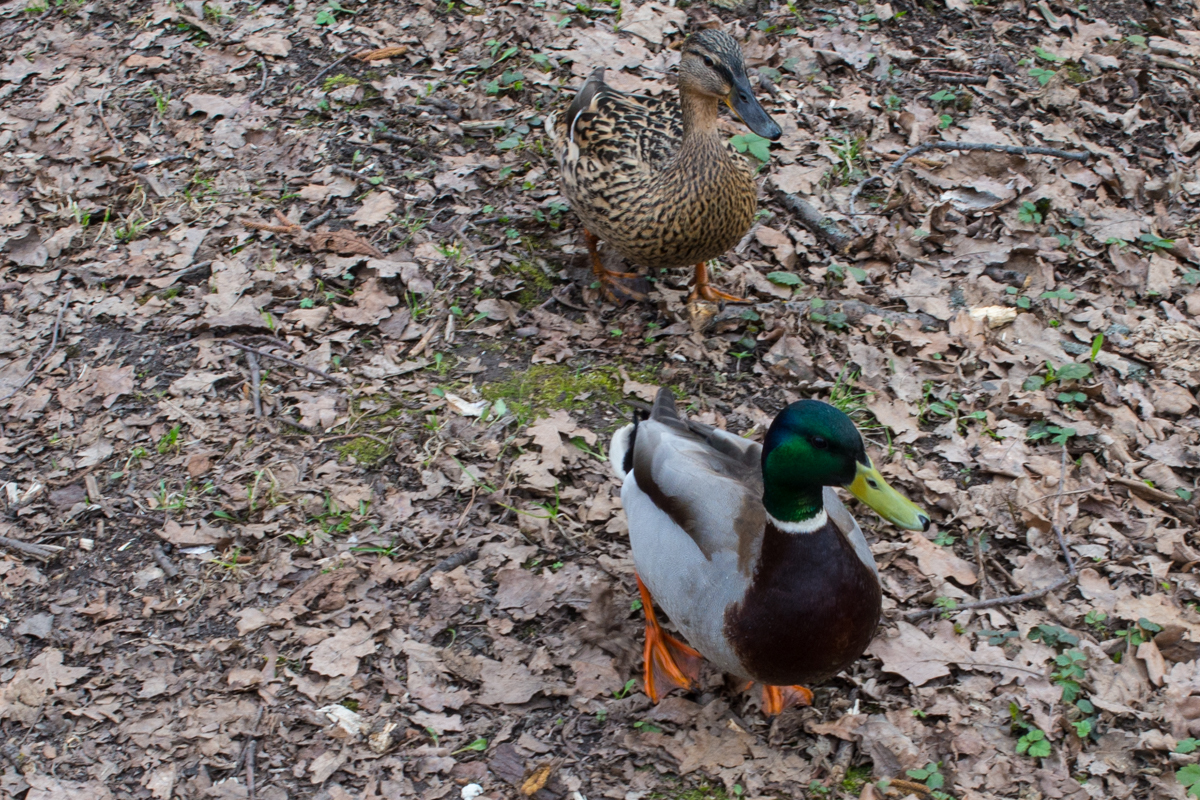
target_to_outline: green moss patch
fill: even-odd
[[[535,414],[553,409],[575,410],[585,406],[594,406],[598,403],[618,403],[624,398],[623,387],[624,380],[616,366],[591,365],[576,367],[564,365],[535,365],[516,373],[510,379],[480,386],[482,397],[492,402],[503,400],[512,412],[525,419],[531,419]],[[649,383],[656,382],[653,370],[626,370],[632,379]]]
[[[524,281],[525,287],[512,298],[518,303],[524,308],[529,308],[540,303],[548,296],[554,285],[553,281],[544,269],[534,262],[525,260],[512,264],[508,264],[503,267],[504,271],[510,274],[520,276]]]
[[[367,467],[373,467],[382,462],[391,453],[391,446],[372,438],[364,437],[356,437],[335,448],[341,457],[353,457],[358,464]]]

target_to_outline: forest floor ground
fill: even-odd
[[[461,798],[656,798],[1181,798],[1200,795],[1200,595],[1195,495],[1200,465],[1200,4],[1166,1],[743,4],[449,0],[440,3],[18,0],[0,6],[0,789],[11,798]],[[710,672],[695,691],[652,705],[639,688],[642,624],[617,483],[605,459],[609,436],[657,386],[671,386],[692,417],[756,437],[787,402],[817,396],[851,412],[885,476],[935,516],[929,533],[901,533],[854,505],[880,566],[886,618],[866,657],[816,691],[816,703],[766,719],[755,698]],[[759,169],[761,208],[753,231],[715,266],[715,283],[748,303],[688,306],[686,270],[652,275],[652,301],[614,306],[592,285],[578,223],[561,195],[543,124],[596,66],[622,91],[671,95],[682,33],[718,21],[742,41],[755,90],[785,133],[769,148],[726,114],[720,124]],[[911,146],[930,141],[1049,147],[1080,157],[930,150],[886,172]],[[801,224],[791,198],[802,198],[853,240],[843,251]],[[968,604],[1032,591],[1042,596],[979,610]]]

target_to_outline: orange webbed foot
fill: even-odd
[[[662,697],[674,687],[689,691],[698,679],[703,658],[699,652],[663,631],[654,614],[651,596],[639,577],[637,581],[646,618],[646,639],[644,649],[644,692],[654,703],[658,703]]]
[[[790,686],[776,686],[764,684],[762,688],[762,711],[768,716],[776,716],[786,709],[795,706],[811,706],[813,701],[813,693],[805,687],[796,685]]]
[[[632,272],[618,272],[609,270],[604,266],[596,245],[599,241],[598,237],[585,229],[584,234],[586,244],[588,248],[593,273],[605,297],[615,303],[620,304],[630,300],[642,302],[648,299],[648,284],[643,276]],[[628,285],[622,281],[629,281],[634,285]]]
[[[706,263],[696,264],[694,285],[687,299],[689,303],[701,299],[715,303],[721,301],[740,303],[750,302],[746,299],[722,291],[712,287],[708,280]]]

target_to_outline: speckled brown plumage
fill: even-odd
[[[778,130],[749,94],[740,49],[732,38],[717,29],[694,33],[684,50],[679,101],[623,94],[603,82],[603,68],[589,76],[569,109],[548,125],[560,169],[563,192],[586,227],[631,263],[654,268],[672,268],[699,264],[727,252],[750,228],[756,208],[756,189],[750,164],[728,145],[716,127],[721,96],[715,86],[758,109],[770,130]]]

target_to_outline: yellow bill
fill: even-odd
[[[930,527],[931,521],[930,517],[911,501],[888,484],[872,464],[858,462],[856,478],[847,488],[855,496],[870,507],[883,518],[902,529],[926,531]]]

